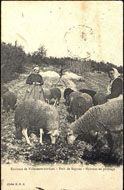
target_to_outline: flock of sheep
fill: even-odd
[[[67,141],[69,144],[73,144],[78,135],[82,134],[86,135],[89,134],[93,136],[97,136],[99,132],[104,131],[106,132],[109,131],[119,130],[122,125],[123,120],[122,116],[123,108],[123,98],[116,98],[111,101],[106,102],[104,94],[100,93],[96,93],[95,91],[86,89],[82,89],[79,91],[74,91],[70,88],[66,88],[63,95],[65,100],[65,104],[70,115],[72,115],[75,121],[68,125],[67,132]],[[58,88],[44,89],[45,102],[39,100],[29,99],[24,100],[17,104],[17,99],[16,95],[7,88],[3,86],[1,90],[2,90],[3,107],[6,112],[10,112],[10,109],[14,110],[15,114],[14,120],[15,124],[16,132],[16,138],[21,139],[23,134],[25,138],[27,143],[31,145],[29,137],[29,131],[37,131],[40,135],[40,144],[43,144],[42,137],[43,134],[49,134],[51,139],[51,143],[55,144],[58,136],[61,135],[59,115],[57,109],[57,105],[59,105],[62,94],[61,90]],[[54,105],[50,105],[50,103],[54,98]]]

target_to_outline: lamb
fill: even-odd
[[[93,98],[95,96],[96,92],[94,90],[84,89],[80,89],[79,91],[83,93],[87,93],[88,94]]]
[[[77,120],[70,125],[69,130],[71,132],[68,132],[67,139],[69,144],[73,144],[73,143],[77,136],[78,136],[81,134],[86,134],[84,135],[92,134],[90,135],[97,133],[101,131],[106,130],[110,131],[117,130],[121,127],[122,127],[123,119],[123,114],[122,116],[123,110],[123,99],[117,99],[110,102],[109,101],[102,105],[99,105],[91,107],[87,112]],[[100,126],[101,124],[101,128]],[[104,126],[106,127],[103,127]]]
[[[12,92],[8,90],[9,91],[5,91],[7,92],[3,94],[3,107],[6,112],[9,112],[11,110],[9,109],[15,110],[17,99],[16,95]]]
[[[106,97],[106,94],[101,92],[98,92],[94,95],[93,100],[94,105],[99,105],[103,104],[107,101],[105,97]]]
[[[49,102],[53,99],[55,99],[54,105],[59,105],[60,100],[61,96],[61,90],[58,88],[52,88],[50,89],[43,89],[44,93],[45,101],[49,103],[51,103]]]
[[[42,144],[42,137],[43,133],[48,134],[50,134],[52,144],[56,144],[55,143],[57,136],[59,136],[59,116],[57,111],[56,108],[46,103],[39,100],[35,100],[31,99],[30,100],[26,100],[17,105],[17,107],[15,111],[15,116],[14,120],[15,120],[16,133],[16,137],[19,139],[21,139],[23,134],[28,144],[31,145],[31,143],[29,139],[28,134],[27,132],[35,130],[39,132],[40,132],[40,144]]]
[[[70,111],[75,119],[75,120],[77,119],[82,115],[93,105],[93,101],[91,96],[85,93],[81,94],[80,96],[74,97],[70,104]]]

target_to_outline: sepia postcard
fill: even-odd
[[[1,116],[1,189],[4,190],[106,190],[123,190],[123,5],[122,1],[2,1],[1,8]]]

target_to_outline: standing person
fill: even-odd
[[[118,69],[112,68],[111,68],[108,73],[108,75],[110,79],[110,84],[107,89],[108,91],[108,96],[107,94],[106,99],[110,99],[118,97],[122,94],[123,88],[122,80],[118,71],[116,70]]]
[[[35,66],[33,70],[34,72],[29,75],[26,81],[26,84],[28,84],[28,89],[26,91],[25,99],[27,99],[32,98],[36,100],[38,99],[44,101],[44,94],[42,86],[44,83],[42,76],[39,74],[40,70],[38,66]]]
[[[61,65],[60,72],[59,71],[60,78],[61,78],[63,74],[63,70],[64,70]]]
[[[63,80],[62,79],[63,74],[64,76],[63,72],[64,68],[62,66],[62,64],[59,72],[59,77],[60,75],[58,82],[54,85],[57,86],[59,82],[62,82],[67,88],[65,81]]]

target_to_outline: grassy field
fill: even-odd
[[[64,102],[63,95],[60,102],[60,104],[57,108],[60,116],[60,124],[61,134],[57,141],[56,145],[51,145],[49,137],[45,136],[43,140],[44,144],[41,146],[39,143],[39,138],[35,134],[31,134],[30,139],[33,145],[31,147],[27,144],[25,139],[19,140],[16,139],[15,134],[14,118],[14,114],[12,111],[6,118],[6,113],[4,113],[2,109],[1,120],[1,149],[2,163],[11,163],[22,162],[30,164],[51,163],[62,163],[66,164],[75,163],[81,163],[81,164],[85,163],[89,164],[90,163],[94,164],[95,163],[101,162],[105,164],[122,164],[122,134],[113,136],[118,144],[119,145],[112,151],[109,146],[107,149],[98,148],[94,149],[92,145],[78,139],[73,145],[68,145],[65,136],[67,127],[71,124],[67,120],[67,116],[68,114]],[[89,72],[85,72],[82,77],[83,78],[82,82],[76,80],[68,81],[70,80],[65,81],[70,88],[69,84],[74,84],[77,89],[86,88],[98,91],[105,91],[109,81],[108,77],[105,73]],[[18,102],[23,100],[25,95],[26,87],[25,81],[30,72],[29,67],[26,72],[20,75],[19,78],[8,83],[7,84],[8,88],[17,94]],[[52,87],[56,84],[56,79],[46,78],[44,79],[44,87]],[[65,88],[64,86],[58,86],[61,90],[63,92]]]

